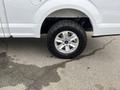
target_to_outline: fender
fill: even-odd
[[[71,0],[70,2],[67,0],[47,0],[44,4],[40,6],[40,7],[35,15],[34,19],[34,23],[37,24],[36,30],[37,29],[35,33],[36,33],[37,36],[39,36],[41,31],[42,24],[47,17],[52,13],[58,10],[65,9],[72,9],[77,10],[82,12],[89,17],[93,26],[94,30],[97,28],[97,24],[100,23],[101,23],[102,20],[99,12],[93,3],[92,3],[88,0]]]

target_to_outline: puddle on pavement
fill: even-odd
[[[7,54],[5,53],[1,53],[0,56],[0,88],[10,86],[15,86],[22,83],[23,84],[27,87],[26,90],[41,90],[43,86],[44,87],[47,86],[52,82],[57,82],[61,80],[60,76],[58,74],[57,69],[59,68],[63,68],[65,67],[65,63],[62,63],[57,65],[57,64],[49,66],[43,67],[41,68],[34,65],[28,65],[20,64],[12,62],[12,58],[7,56]]]

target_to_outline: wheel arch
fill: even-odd
[[[39,35],[41,32],[41,30],[43,23],[47,17],[48,17],[52,14],[60,10],[68,9],[77,11],[82,13],[90,19],[92,25],[94,30],[97,28],[97,24],[101,22],[101,16],[99,12],[95,6],[91,3],[86,1],[87,2],[85,2],[82,4],[79,5],[75,4],[74,5],[68,4],[61,4],[53,5],[53,2],[52,5],[54,6],[51,6],[46,3],[45,5],[41,6],[41,7],[37,12],[34,18],[34,22],[37,23],[38,26],[37,27],[38,31],[36,29],[36,33],[37,35],[39,30]],[[85,4],[85,5],[83,5],[84,4]],[[85,6],[86,5],[88,5],[86,6]]]

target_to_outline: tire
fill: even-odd
[[[84,29],[77,23],[71,20],[63,20],[61,21],[60,21],[53,25],[51,28],[48,32],[47,43],[49,51],[55,56],[63,59],[69,59],[74,58],[81,54],[85,48],[86,47],[87,39],[86,33]],[[60,43],[56,41],[58,41],[57,38],[63,39],[60,41],[61,43],[60,45],[57,43]],[[73,42],[72,39],[68,39],[74,36],[76,38]],[[64,41],[66,38],[64,37],[68,37],[67,38],[68,41]],[[61,44],[61,48],[63,49],[57,48],[58,45],[58,48]],[[72,47],[73,46],[74,47],[72,49]],[[72,46],[69,46],[71,45],[72,45]],[[66,35],[65,34],[66,32]],[[74,46],[73,45],[74,45],[76,46]]]

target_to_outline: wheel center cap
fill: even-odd
[[[68,44],[69,42],[67,40],[63,43]]]

